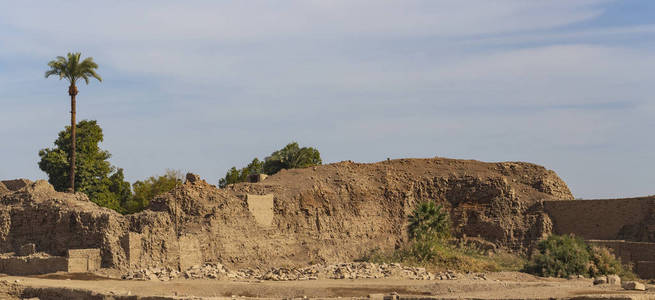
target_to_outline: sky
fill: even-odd
[[[154,1],[0,1],[0,179],[21,178],[48,179],[37,166],[39,149],[52,147],[58,133],[70,122],[70,102],[65,81],[44,77],[48,61],[68,52],[81,52],[97,61],[103,81],[79,86],[76,118],[97,120],[105,134],[101,147],[112,153],[111,164],[124,169],[128,181],[141,180],[169,169],[196,173],[215,185],[231,166],[243,167],[255,157],[263,158],[292,141],[319,149],[324,163],[344,161],[375,162],[389,158],[444,157],[493,161],[528,161],[558,172],[577,198],[629,197],[655,194],[655,117],[655,1],[565,0],[541,1],[510,0],[426,1],[418,0]]]

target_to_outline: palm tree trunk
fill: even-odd
[[[76,96],[78,92],[76,87],[74,83],[72,83],[69,88],[69,94],[71,97],[71,143],[70,166],[70,192],[75,193],[75,177],[76,155]]]

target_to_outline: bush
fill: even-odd
[[[408,232],[410,239],[415,241],[441,239],[450,238],[450,221],[448,213],[441,204],[437,205],[433,202],[427,201],[429,202],[423,202],[418,205],[408,219],[409,223]]]
[[[618,274],[624,277],[634,277],[634,275],[620,263],[608,249],[604,248],[592,247],[580,238],[570,235],[551,235],[546,239],[539,242],[536,247],[537,252],[533,254],[531,259],[526,266],[524,271],[541,276],[548,277],[567,277],[571,275],[582,275],[592,277],[599,275]]]

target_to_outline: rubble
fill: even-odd
[[[429,272],[425,268],[405,266],[396,263],[382,264],[362,262],[331,264],[326,265],[318,264],[300,268],[282,267],[263,269],[253,269],[247,268],[235,270],[231,270],[219,263],[208,263],[201,266],[197,265],[187,270],[181,272],[170,268],[151,268],[128,272],[121,278],[128,280],[150,280],[167,281],[177,279],[208,279],[231,280],[260,280],[283,281],[330,279],[366,279],[389,278],[400,278],[414,280],[453,280],[465,277],[476,280],[488,280],[484,274],[465,275],[451,271],[436,273]]]

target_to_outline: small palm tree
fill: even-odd
[[[408,232],[411,239],[416,240],[430,238],[444,238],[450,236],[450,222],[448,213],[441,204],[437,205],[431,201],[427,201],[419,204],[408,218],[409,223]]]
[[[67,79],[70,84],[68,90],[71,100],[71,142],[70,165],[70,191],[75,193],[75,175],[76,153],[76,96],[78,92],[76,85],[77,80],[82,79],[88,84],[90,79],[95,78],[101,82],[101,78],[95,71],[98,67],[91,57],[86,58],[80,62],[81,53],[68,53],[66,58],[62,56],[58,56],[55,60],[50,61],[47,65],[51,68],[44,73],[46,78],[52,75],[59,76],[59,79]]]

